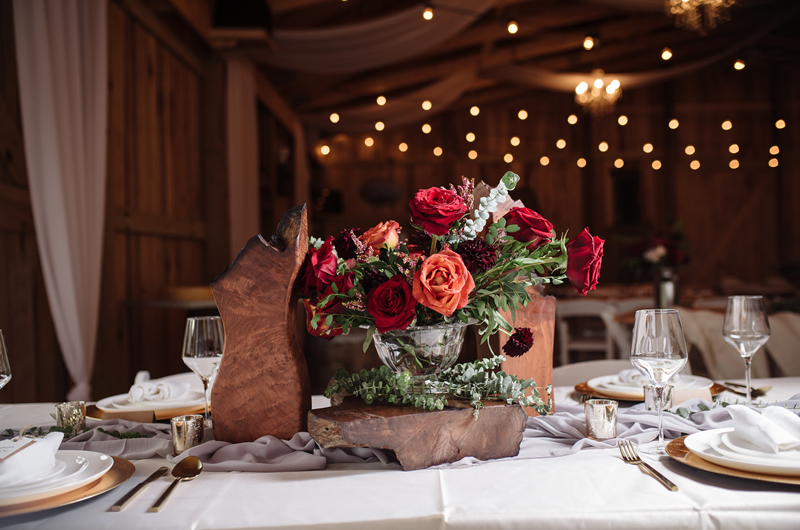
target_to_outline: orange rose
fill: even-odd
[[[378,251],[385,246],[392,248],[396,247],[399,242],[399,236],[400,226],[396,221],[390,220],[391,221],[381,223],[363,233],[358,239],[362,242],[371,247],[376,251]]]
[[[421,304],[446,316],[451,316],[457,309],[461,309],[467,304],[469,294],[476,287],[473,278],[459,255],[451,250],[447,249],[430,257],[424,261],[415,274],[413,281],[413,296]]]

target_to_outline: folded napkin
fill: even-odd
[[[800,437],[792,433],[796,430],[800,432],[800,418],[791,412],[781,407],[767,407],[762,415],[743,405],[732,405],[727,408],[733,419],[734,431],[738,437],[751,443],[765,450],[776,454],[782,451],[792,450],[800,445]],[[786,414],[794,417],[791,421]]]
[[[130,389],[128,395],[128,400],[131,404],[143,401],[162,401],[179,399],[188,392],[190,388],[190,384],[181,382],[149,381],[150,374],[146,371],[141,371],[136,374],[134,385]]]
[[[31,440],[23,438],[21,442],[23,445],[33,440],[34,444],[13,454],[0,463],[0,486],[10,486],[23,482],[31,478],[46,472],[55,466],[55,454],[59,447],[63,438],[63,432],[53,432],[41,439]]]

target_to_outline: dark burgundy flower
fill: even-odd
[[[534,338],[532,331],[528,328],[515,328],[515,332],[507,341],[503,346],[504,353],[510,357],[518,357],[524,354],[533,346]]]
[[[381,284],[387,281],[388,279],[382,271],[375,269],[369,269],[364,274],[361,279],[360,283],[363,287],[365,293],[368,293]]]
[[[358,227],[342,230],[337,237],[332,241],[339,257],[344,260],[354,259],[356,256],[356,247],[351,236],[351,232],[357,237],[363,234],[364,230]]]
[[[458,247],[456,251],[462,258],[467,268],[473,276],[490,269],[494,266],[497,260],[497,252],[495,247],[479,239],[462,242]]]

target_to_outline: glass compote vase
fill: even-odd
[[[454,365],[459,356],[468,324],[457,321],[457,323],[429,326],[411,327],[405,330],[395,330],[383,333],[375,332],[373,337],[379,357],[384,364],[397,373],[401,373],[407,370],[411,373],[411,382],[414,388],[422,388],[431,393],[445,392],[447,388],[440,388],[436,377],[439,372]]]

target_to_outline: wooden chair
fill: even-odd
[[[639,309],[645,309],[654,307],[654,301],[652,297],[642,297],[640,298],[634,298],[617,300],[609,304],[607,308],[601,313],[601,318],[604,322],[607,330],[616,346],[619,353],[619,358],[627,358],[630,353],[632,334],[632,326],[623,322],[617,321],[617,316],[626,314]]]
[[[558,301],[556,312],[556,325],[560,346],[560,365],[569,364],[569,351],[596,351],[605,352],[606,359],[612,359],[614,355],[613,341],[601,317],[604,311],[608,311],[609,303],[605,301],[589,300],[567,299]],[[603,325],[598,329],[602,333],[589,333],[575,326],[570,331],[570,324],[566,319],[578,317],[598,319]]]

